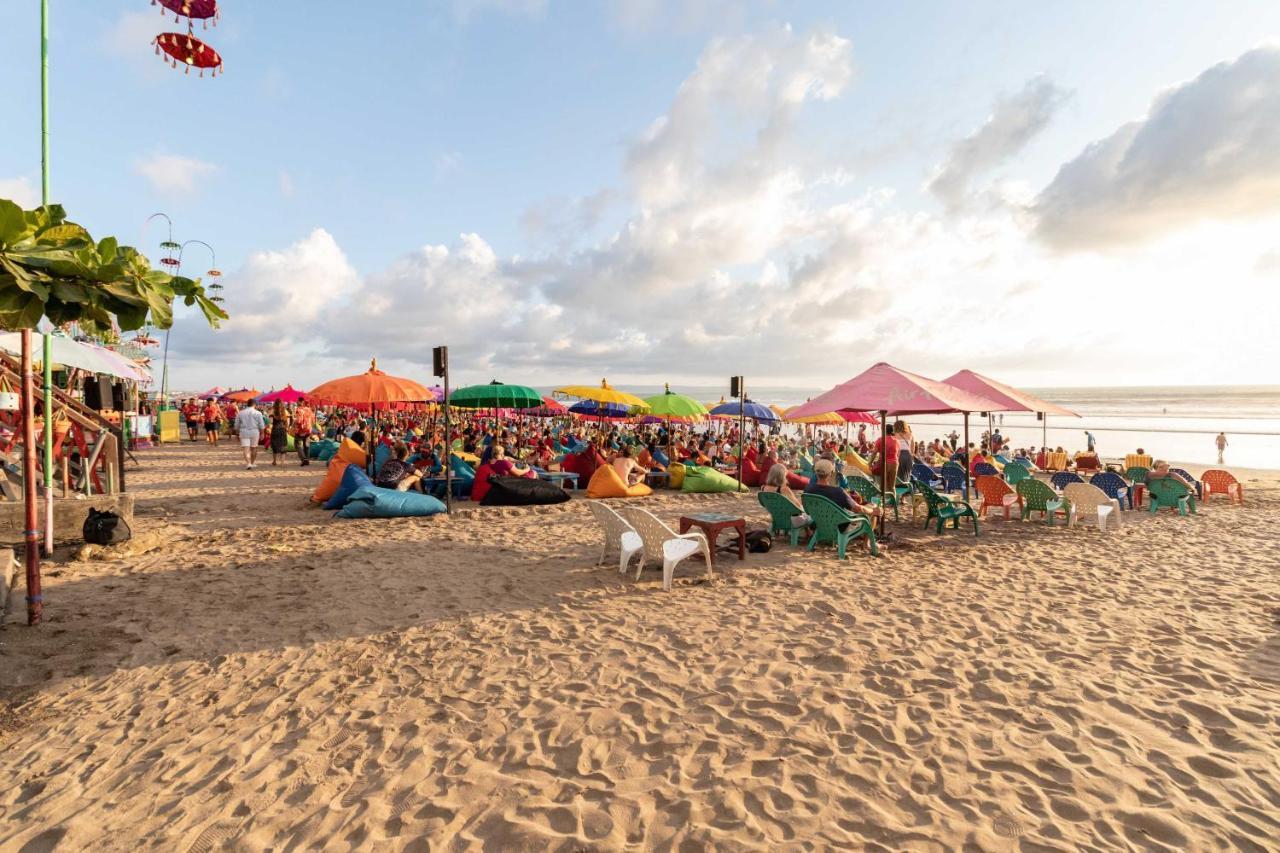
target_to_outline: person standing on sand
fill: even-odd
[[[282,464],[287,448],[290,426],[288,417],[282,401],[277,399],[273,407],[270,440],[270,446],[272,453],[272,467]]]
[[[1218,453],[1217,458],[1217,464],[1224,464],[1224,451],[1228,444],[1228,442],[1224,432],[1220,432],[1215,441]]]
[[[293,430],[296,448],[302,467],[310,464],[309,450],[310,438],[315,422],[315,412],[303,401],[298,404],[294,411],[293,420]]]
[[[206,439],[209,445],[216,447],[218,443],[219,426],[221,418],[221,412],[215,401],[209,400],[203,408],[202,415],[206,435]]]
[[[246,465],[246,469],[251,469],[255,467],[260,437],[266,426],[265,419],[261,413],[257,411],[253,400],[249,400],[243,409],[238,412],[235,419],[235,423]]]
[[[1093,453],[1096,451],[1096,440],[1094,436],[1091,432],[1086,430],[1085,432],[1087,443],[1087,448],[1088,452]]]

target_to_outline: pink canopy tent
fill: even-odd
[[[306,393],[293,388],[291,384],[287,384],[285,388],[278,391],[274,390],[264,394],[257,398],[257,403],[273,404],[278,401],[287,405],[292,405],[309,398]]]
[[[870,412],[841,411],[835,413],[847,423],[857,423],[876,424],[879,422],[874,413]]]
[[[1070,410],[1024,392],[965,368],[943,381],[948,384],[989,398],[998,404],[995,408],[987,411],[1014,411],[1035,412],[1041,415],[1042,427],[1042,445],[1047,445],[1047,416],[1051,414],[1074,417],[1081,417],[1076,413]]]
[[[848,381],[792,409],[789,415],[796,417],[834,412],[854,412],[879,411],[883,436],[888,415],[937,414],[957,412],[965,413],[965,447],[968,447],[968,412],[988,411],[999,405],[990,398],[912,373],[881,362]],[[881,465],[881,491],[888,493],[887,468]],[[882,513],[880,530],[884,530],[884,517]],[[966,473],[969,468],[966,457]]]
[[[229,389],[220,386],[216,386],[199,395],[197,399],[208,400],[220,398],[223,394],[227,393]]]

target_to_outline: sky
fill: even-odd
[[[717,384],[738,373],[758,385],[826,388],[881,360],[937,378],[966,367],[1027,387],[1274,383],[1275,319],[1280,310],[1280,4],[1265,2],[779,2],[707,0],[395,0],[377,3],[225,0],[217,26],[195,31],[223,54],[226,74],[213,79],[168,68],[153,51],[155,34],[186,28],[144,0],[57,0],[51,31],[52,198],[96,236],[113,235],[158,259],[169,216],[175,241],[202,240],[183,253],[184,275],[220,268],[231,319],[215,332],[183,308],[169,337],[170,388],[312,386],[368,367],[427,380],[432,346],[449,344],[455,385],[496,379],[533,384]],[[0,4],[0,64],[9,97],[0,126],[0,197],[40,202],[38,3]]]

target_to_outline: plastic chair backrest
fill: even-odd
[[[1002,505],[1004,496],[1016,494],[1015,490],[1002,478],[992,475],[980,475],[975,482],[975,488],[987,504],[998,506]]]
[[[602,502],[593,500],[588,503],[596,520],[604,530],[611,544],[619,540],[624,532],[634,531],[634,527],[613,509]]]
[[[917,462],[912,466],[911,473],[912,477],[920,479],[927,483],[936,480],[937,476],[929,466],[921,462]]]
[[[975,464],[973,468],[974,474],[980,476],[997,475],[999,472],[995,466],[986,462],[980,462]]]
[[[1059,499],[1057,493],[1048,485],[1039,480],[1029,479],[1019,483],[1017,487],[1017,493],[1023,500],[1025,508],[1040,511],[1047,511],[1047,501]]]
[[[967,477],[964,468],[953,462],[949,462],[944,464],[941,470],[941,476],[943,481],[944,487],[947,491],[960,490],[964,488]]]
[[[1125,465],[1126,469],[1137,468],[1149,469],[1153,462],[1153,456],[1146,454],[1128,454],[1125,458]]]
[[[951,502],[941,496],[928,485],[917,478],[914,480],[918,493],[924,497],[928,506],[935,511],[943,507],[951,506]]]
[[[775,492],[766,492],[762,491],[757,494],[758,501],[769,513],[773,530],[788,531],[792,528],[791,518],[801,515],[802,511],[783,495]]]
[[[1020,463],[1015,462],[1011,462],[1005,465],[1004,472],[1004,478],[1010,485],[1014,485],[1022,480],[1030,478],[1032,475],[1030,471]]]
[[[1194,483],[1198,482],[1197,479],[1184,469],[1178,468],[1170,468],[1171,472],[1179,475],[1191,482]]]
[[[1137,484],[1143,484],[1150,472],[1148,467],[1135,466],[1127,468],[1124,477],[1132,483]]]
[[[1153,507],[1177,507],[1181,499],[1192,494],[1190,490],[1181,482],[1170,477],[1161,477],[1150,480],[1146,484],[1149,499]]]
[[[1112,498],[1096,486],[1082,482],[1076,482],[1065,485],[1064,496],[1071,506],[1075,507],[1078,512],[1082,510],[1094,510],[1098,506],[1107,506],[1111,505]]]
[[[1239,481],[1229,471],[1218,469],[1205,470],[1200,479],[1210,493],[1229,494],[1233,486],[1239,488]]]
[[[662,562],[664,558],[663,549],[664,543],[677,537],[677,533],[651,513],[638,507],[624,506],[619,508],[619,514],[634,528],[641,538],[645,560]]]
[[[840,525],[867,521],[863,516],[853,514],[838,506],[829,499],[821,495],[804,492],[801,497],[805,512],[811,517],[818,540],[835,542],[841,534]]]
[[[1079,483],[1085,483],[1084,479],[1074,472],[1059,472],[1052,475],[1050,479],[1053,488],[1061,490],[1070,484]]]
[[[874,500],[878,501],[881,497],[881,491],[877,485],[865,477],[858,475],[854,475],[847,478],[847,484],[848,490],[856,493],[865,502]]]
[[[1120,489],[1128,489],[1130,485],[1123,477],[1113,472],[1101,472],[1092,476],[1089,481],[1090,484],[1100,489],[1110,498],[1120,498]]]

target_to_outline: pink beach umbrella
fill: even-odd
[[[834,412],[879,412],[883,436],[888,415],[936,414],[961,412],[965,414],[965,446],[968,447],[968,413],[992,410],[999,407],[998,403],[987,397],[909,372],[881,361],[859,375],[792,409],[790,413],[792,418]],[[882,492],[888,493],[887,468],[882,465],[881,482]],[[884,517],[882,513],[880,530],[884,530]]]
[[[198,394],[198,399],[207,400],[220,398],[224,394],[230,390],[221,386],[216,386],[199,395]]]
[[[965,368],[943,381],[950,385],[989,398],[997,404],[991,411],[1035,412],[1040,415],[1042,423],[1042,445],[1047,445],[1047,419],[1050,414],[1072,417],[1080,417],[1077,413]]]

